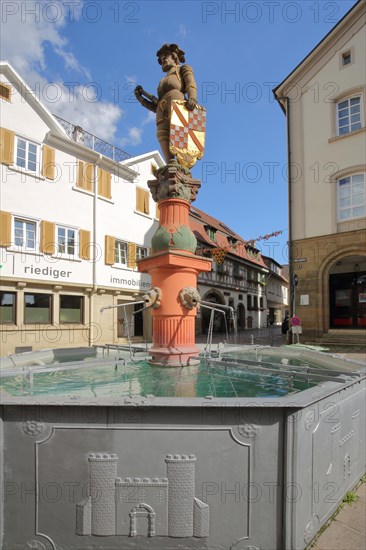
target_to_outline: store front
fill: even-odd
[[[360,271],[360,264],[356,262],[352,267],[352,270],[344,273],[331,273],[329,277],[330,320],[330,328],[366,329],[366,271]]]

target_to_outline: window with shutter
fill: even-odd
[[[116,241],[115,237],[106,235],[105,238],[105,264],[108,265],[113,265],[115,262],[115,245]]]
[[[55,224],[48,221],[42,220],[41,223],[40,246],[40,252],[51,255],[55,253]]]
[[[11,221],[12,217],[10,212],[0,211],[0,246],[3,247],[7,247],[11,246]]]
[[[136,187],[136,211],[149,215],[149,191],[143,189],[138,187]]]
[[[4,128],[0,128],[0,162],[4,164],[10,165],[14,163],[14,151],[15,133],[8,129]]]
[[[90,260],[91,258],[91,232],[87,230],[82,230],[82,228],[79,232],[79,257],[82,259],[86,260]]]
[[[82,161],[78,161],[77,176],[76,186],[89,192],[93,192],[94,176],[94,165],[91,163],[86,163]]]
[[[41,172],[42,176],[48,179],[53,180],[55,179],[55,149],[52,148],[46,145],[43,145],[42,150],[42,168]]]
[[[137,267],[136,266],[136,244],[131,242],[128,245],[128,267],[133,268]]]
[[[12,90],[11,86],[4,83],[0,83],[0,97],[5,100],[11,102],[11,98]]]
[[[111,199],[111,174],[108,172],[102,169],[98,168],[98,194],[103,197],[110,199]]]

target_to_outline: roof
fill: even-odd
[[[283,89],[286,84],[299,78],[300,73],[305,72],[308,66],[315,59],[323,54],[330,46],[334,39],[336,34],[344,27],[350,26],[355,18],[357,21],[365,10],[366,4],[365,0],[358,0],[354,5],[311,51],[309,53],[289,74],[280,84],[273,89],[273,92],[277,100],[280,101],[282,93],[277,93]]]
[[[248,245],[246,240],[222,222],[195,207],[191,206],[190,217],[190,222],[191,228],[198,242],[210,248],[221,247],[232,247],[235,241],[235,248],[230,249],[229,254],[266,270],[267,268],[258,250]],[[216,230],[216,241],[212,241],[204,228],[208,226]],[[256,257],[249,255],[251,251],[255,253]]]

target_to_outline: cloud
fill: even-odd
[[[142,131],[140,128],[136,127],[130,127],[127,132],[127,136],[120,139],[119,142],[122,147],[124,147],[127,145],[135,146],[141,144],[142,140]]]
[[[142,124],[144,127],[147,123],[148,124],[152,122],[155,122],[156,118],[156,116],[154,112],[148,111],[148,112],[145,118],[142,122]]]
[[[186,27],[182,24],[180,24],[178,32],[178,36],[185,40],[187,33]]]
[[[83,66],[71,50],[68,40],[63,34],[63,28],[70,22],[80,19],[83,6],[82,0],[70,0],[66,3],[59,1],[45,3],[33,0],[15,0],[7,3],[7,11],[3,10],[2,29],[0,47],[2,58],[10,62],[29,86],[35,91],[38,98],[48,107],[50,111],[73,124],[77,125],[105,140],[114,142],[118,122],[123,114],[123,110],[113,103],[101,100],[98,95],[100,91],[90,84],[91,76],[89,69]],[[80,82],[71,87],[61,81],[50,82],[47,76],[47,51],[48,47],[62,60],[66,71],[78,73]],[[137,134],[132,132],[132,138],[137,140]],[[74,77],[69,79],[75,81]]]

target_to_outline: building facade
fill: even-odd
[[[147,181],[151,175],[151,163],[162,167],[163,161],[158,151],[134,158],[93,136],[94,150],[90,146],[89,134],[76,127],[60,122],[42,105],[9,63],[2,63],[0,72],[2,113],[0,144],[1,196],[0,228],[1,280],[0,310],[1,355],[30,348],[70,347],[119,342],[129,334],[133,337],[148,338],[151,333],[150,317],[142,314],[132,315],[137,305],[126,306],[126,318],[123,308],[108,309],[101,312],[102,308],[133,302],[150,287],[150,276],[138,273],[136,261],[147,255],[158,213],[147,186]]]
[[[365,186],[366,166],[366,3],[360,0],[345,16],[273,92],[287,118],[289,167],[289,202],[290,280],[292,287],[291,312],[301,317],[305,341],[327,340],[336,333],[338,341],[350,341],[366,331]]]
[[[266,278],[266,299],[269,325],[280,325],[285,317],[289,313],[288,288],[288,280],[286,277],[286,272],[283,266],[270,257],[262,256],[263,260],[269,271],[269,273]]]
[[[213,332],[222,333],[233,331],[235,323],[239,332],[247,328],[258,328],[267,326],[267,301],[266,288],[269,271],[254,243],[250,244],[223,223],[202,211],[192,206],[190,214],[190,221],[192,230],[198,242],[196,254],[211,256],[214,260],[211,272],[203,273],[198,276],[198,290],[202,300],[220,308],[220,305],[233,307],[235,319],[231,319],[229,314],[214,313]],[[210,325],[211,311],[201,307],[197,320],[197,333],[207,334]],[[220,257],[220,249],[225,251],[224,255]]]

